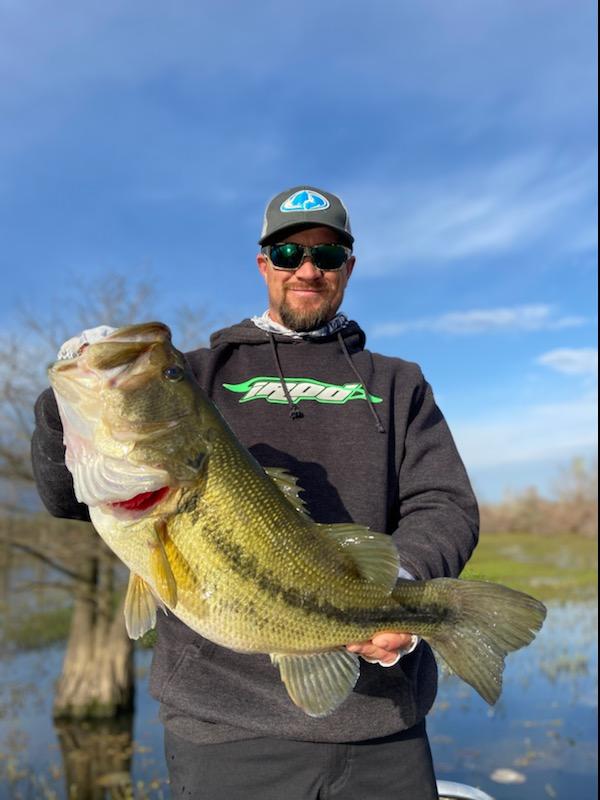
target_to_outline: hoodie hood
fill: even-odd
[[[214,349],[220,346],[241,344],[252,345],[269,345],[271,336],[277,343],[277,345],[292,344],[299,341],[283,334],[273,333],[269,334],[256,326],[251,319],[245,319],[238,324],[221,329],[213,333],[210,338],[210,348]],[[301,340],[307,343],[316,345],[335,341],[340,334],[349,353],[354,353],[364,350],[366,342],[366,335],[357,323],[350,320],[341,330],[330,335],[316,338],[305,338]]]

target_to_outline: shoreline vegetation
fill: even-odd
[[[460,577],[469,580],[484,580],[501,583],[534,596],[544,602],[561,603],[591,599],[597,595],[597,542],[590,538],[568,534],[549,535],[536,533],[511,532],[507,533],[482,533],[475,553]]]
[[[551,536],[571,534],[598,540],[598,479],[597,460],[590,461],[577,457],[559,472],[554,481],[552,497],[544,497],[535,486],[531,486],[518,493],[507,492],[501,502],[491,503],[480,501],[481,533],[524,533]]]

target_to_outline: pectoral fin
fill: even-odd
[[[149,541],[150,553],[150,568],[152,575],[155,591],[168,607],[174,608],[177,603],[177,585],[165,550],[164,541],[168,535],[166,525],[163,520],[155,523],[153,539]]]
[[[356,684],[360,670],[358,657],[346,650],[340,650],[304,655],[271,654],[271,661],[279,667],[281,677],[292,701],[311,717],[324,717],[333,711],[345,700]]]
[[[149,585],[138,575],[132,572],[129,577],[129,581],[125,601],[124,611],[126,627],[129,637],[133,639],[138,639],[148,631],[155,627],[157,602]]]

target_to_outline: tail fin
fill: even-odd
[[[435,579],[427,583],[436,584],[449,606],[449,614],[444,623],[431,635],[425,634],[425,638],[456,674],[475,689],[490,704],[494,704],[499,697],[502,685],[502,674],[506,655],[529,644],[540,629],[546,616],[546,609],[544,605],[532,597],[499,584],[485,582],[444,579]]]

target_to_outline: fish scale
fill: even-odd
[[[332,563],[336,555],[333,548],[313,535],[312,547],[305,546],[312,532],[310,524],[292,526],[290,519],[283,520],[281,513],[275,519],[280,535],[273,537],[266,547],[244,548],[244,531],[249,528],[242,516],[242,524],[223,526],[224,511],[211,495],[211,481],[209,477],[205,495],[199,502],[199,520],[192,529],[184,518],[174,519],[169,527],[169,537],[173,547],[184,553],[194,551],[199,588],[189,597],[181,598],[180,615],[184,618],[184,608],[190,603],[192,613],[197,614],[200,633],[227,646],[246,651],[283,651],[308,652],[340,645],[365,633],[365,627],[349,624],[332,623],[323,617],[314,606],[318,602],[331,604],[334,597],[338,598],[337,608],[343,613],[342,598],[350,595],[353,583],[362,583],[362,593],[356,592],[355,603],[362,599],[364,608],[371,608],[387,596],[378,587],[358,578],[342,554],[337,555],[338,571],[345,580],[334,581],[321,551],[326,550],[328,563]],[[271,521],[264,509],[249,526],[255,530],[267,529]],[[299,599],[304,594],[307,601],[293,606],[285,596],[292,588]],[[203,584],[214,587],[203,601]],[[246,610],[250,601],[255,610],[252,614]],[[290,584],[290,575],[294,575],[294,586]],[[261,616],[256,616],[256,609],[262,609]],[[234,602],[240,597],[244,598],[244,603]],[[315,585],[322,587],[315,592]]]
[[[88,503],[93,526],[132,572],[125,605],[129,634],[137,638],[155,624],[157,606],[166,607],[192,629],[218,644],[236,651],[270,654],[293,702],[315,718],[331,713],[351,693],[359,674],[359,658],[345,649],[346,643],[367,640],[380,630],[416,633],[425,638],[453,670],[492,704],[499,696],[505,655],[530,643],[544,620],[545,608],[535,599],[497,584],[443,578],[413,582],[398,579],[398,554],[391,538],[351,523],[334,525],[316,524],[306,513],[293,477],[281,470],[263,470],[235,436],[219,412],[188,371],[183,356],[171,345],[169,329],[157,322],[120,329],[73,358],[55,363],[49,373],[64,424],[67,455],[79,501]]]

